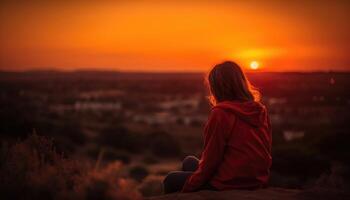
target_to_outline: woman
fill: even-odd
[[[179,191],[186,192],[192,192],[205,189],[216,190],[245,189],[254,189],[261,188],[266,186],[269,178],[269,170],[272,162],[271,153],[271,146],[272,142],[271,133],[271,128],[268,115],[265,106],[260,103],[260,94],[248,81],[239,65],[231,61],[227,61],[214,66],[210,72],[208,78],[208,83],[211,95],[210,98],[213,106],[204,131],[204,148],[200,160],[192,156],[186,157],[183,162],[182,171],[170,172],[164,180],[164,187],[165,193],[170,193]]]

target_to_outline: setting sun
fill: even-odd
[[[348,1],[318,1],[306,3],[302,1],[261,1],[257,0],[245,1],[181,1],[84,1],[74,0],[57,3],[33,0],[29,3],[18,3],[18,1],[0,1],[0,70],[20,71],[33,70],[95,70],[165,72],[203,72],[208,70],[213,63],[227,59],[246,64],[246,69],[260,71],[309,71],[350,70],[349,43],[349,36],[350,29],[348,21],[350,14]]]
[[[255,70],[259,69],[260,66],[258,62],[256,61],[252,61],[250,64],[250,68],[253,70]]]

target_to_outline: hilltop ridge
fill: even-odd
[[[175,200],[179,199],[186,200],[229,200],[233,199],[240,200],[266,200],[264,199],[273,200],[290,200],[305,199],[302,194],[301,190],[292,189],[274,188],[268,188],[266,189],[262,189],[254,191],[241,190],[221,191],[220,192],[214,191],[203,191],[192,193],[179,193],[171,194],[160,196],[148,198],[148,200]]]

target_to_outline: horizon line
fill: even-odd
[[[0,73],[31,73],[50,72],[67,73],[88,72],[94,72],[107,73],[105,72],[114,73],[132,73],[153,74],[177,74],[181,73],[182,74],[186,73],[191,74],[202,73],[206,73],[209,71],[203,70],[185,70],[187,71],[181,70],[128,70],[106,69],[71,69],[73,70],[65,69],[34,69],[16,70],[0,69]],[[312,70],[308,71],[304,70],[299,70],[301,71],[296,70],[274,71],[276,70],[270,71],[266,70],[253,70],[245,69],[244,71],[247,73],[350,73],[350,70]]]

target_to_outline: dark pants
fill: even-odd
[[[199,160],[194,156],[188,156],[183,160],[182,167],[182,171],[174,171],[169,173],[165,178],[163,182],[164,187],[164,191],[167,195],[167,193],[172,193],[181,191],[188,177],[192,175],[194,171],[198,168],[199,162]],[[208,184],[204,186],[200,189],[207,189],[214,190],[216,189],[212,187]]]

